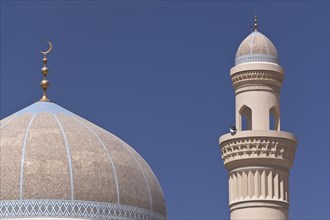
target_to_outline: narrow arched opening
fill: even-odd
[[[280,125],[279,120],[279,114],[276,108],[275,107],[274,105],[271,109],[270,107],[269,114],[269,129],[272,130],[280,130],[279,123]]]
[[[240,121],[240,130],[252,130],[252,112],[251,108],[248,107],[244,105],[239,111],[241,120]]]

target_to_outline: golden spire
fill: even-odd
[[[259,31],[257,30],[258,26],[258,22],[257,17],[255,14],[254,21],[254,31]]]
[[[42,102],[48,102],[50,101],[47,96],[46,93],[46,91],[49,85],[50,85],[48,79],[47,81],[46,77],[49,71],[47,66],[46,66],[48,58],[46,57],[48,53],[52,50],[52,46],[51,42],[47,41],[49,44],[49,48],[48,50],[44,52],[45,51],[40,51],[44,56],[43,61],[44,65],[41,70],[42,74],[43,74],[44,78],[41,82],[40,84],[42,89],[43,89],[43,95],[41,99],[39,100]]]

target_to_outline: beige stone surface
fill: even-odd
[[[254,37],[254,35],[250,35],[246,37],[246,38],[239,47],[238,51],[237,49],[237,53],[236,55],[237,57],[240,56],[248,54],[252,53],[251,52],[251,43]]]
[[[244,39],[240,45],[238,49],[236,54],[236,58],[244,55],[253,54],[266,54],[275,56],[279,56],[278,55],[277,51],[274,45],[266,36],[261,33],[257,31],[253,32]]]
[[[254,205],[262,206],[260,207],[251,207],[243,209],[236,209],[230,213],[230,218],[233,220],[279,220],[288,219],[288,212],[287,208],[282,208],[264,207],[263,208],[261,203]]]
[[[15,115],[11,115],[1,120],[0,121],[0,129],[5,126],[6,126],[7,122],[8,123],[15,118],[17,117]]]
[[[6,200],[33,199],[101,202],[126,205],[143,209],[166,216],[166,209],[164,196],[159,183],[151,169],[139,154],[126,143],[114,135],[86,120],[69,112],[53,103],[36,103],[24,110],[0,121],[1,126],[0,185],[0,200]]]
[[[72,167],[74,199],[79,200],[107,202],[117,202],[115,184],[112,172],[112,167],[110,163],[106,152],[102,145],[95,135],[70,116],[62,114],[57,116],[63,127],[67,140],[68,145],[70,150],[70,154],[72,163]]]
[[[148,165],[142,157],[140,157],[138,153],[133,149],[131,149],[139,162],[139,163],[144,171],[147,180],[151,195],[152,203],[152,209],[157,212],[165,216],[166,216],[166,210],[164,196],[162,190],[158,181],[155,175],[149,167]]]
[[[67,155],[66,156],[65,145],[61,131],[54,117],[48,113],[41,113],[35,116],[30,128],[26,144],[24,167],[23,168],[23,184],[22,199],[40,199],[44,198],[53,199],[70,199],[70,179]]]
[[[137,159],[141,156],[132,154],[131,147],[115,136],[111,135],[106,131],[86,121],[83,123],[88,123],[95,132],[101,139],[105,144],[108,150],[111,154],[115,167],[118,180],[119,191],[120,197],[120,203],[143,208],[150,210],[152,206],[151,202],[147,183],[143,171],[140,166]]]
[[[230,69],[230,76],[231,76],[236,73],[241,72],[248,71],[265,70],[263,71],[277,72],[281,73],[283,76],[284,72],[284,68],[279,65],[274,63],[258,62],[252,62],[250,63],[243,63],[235,66]]]
[[[251,53],[254,54],[268,54],[268,45],[266,44],[271,44],[265,40],[264,37],[259,34],[257,34],[256,36],[255,34],[253,41],[251,43]]]
[[[107,147],[113,156],[116,166],[120,166],[117,172],[121,199],[124,192],[124,199],[120,201],[125,204],[130,205],[138,205],[138,207],[144,207],[148,209],[152,206],[152,210],[166,216],[166,209],[164,197],[162,190],[158,181],[155,175],[151,169],[145,161],[136,151],[114,135],[108,135],[108,132],[101,128],[85,120],[81,120],[90,126],[105,143],[111,143],[111,145],[107,145]],[[123,190],[122,184],[126,185],[130,182],[122,182],[123,176],[121,175],[125,175],[125,170],[129,167],[134,167],[136,172],[133,176],[139,175],[139,179],[142,181],[144,178],[144,184],[139,184],[133,187],[130,193],[127,189]],[[140,199],[135,201],[131,199],[128,199],[128,195],[135,195],[134,198],[145,198],[142,200]],[[124,153],[122,149],[126,149]],[[142,172],[140,168],[144,171]]]
[[[233,208],[235,204],[239,204],[245,201],[252,201],[256,202],[265,201],[271,202],[276,201],[277,203],[282,202],[286,206],[289,201],[288,192],[289,188],[288,187],[289,183],[288,170],[278,169],[278,167],[269,165],[261,165],[257,166],[247,166],[238,168],[229,172],[229,203]]]
[[[1,128],[0,133],[0,196],[0,200],[20,199],[20,175],[21,167],[22,147],[27,128],[32,117],[32,114],[25,114],[20,116],[16,117],[9,123],[5,126]]]
[[[231,69],[230,73],[235,91],[236,95],[235,97],[236,109],[235,107],[236,115],[236,126],[239,131],[243,130],[242,125],[242,116],[241,112],[243,108],[248,107],[252,113],[251,118],[252,130],[280,130],[280,89],[284,76],[284,70],[280,65],[272,63],[252,62],[254,63],[243,63],[236,66]],[[275,126],[274,128],[270,128],[270,112],[274,113]]]

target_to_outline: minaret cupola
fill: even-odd
[[[235,91],[236,97],[236,126],[238,130],[280,130],[280,90],[284,77],[284,70],[279,64],[278,53],[273,43],[264,35],[258,31],[257,19],[255,19],[254,31],[243,40],[236,53],[235,62],[235,66],[231,69],[230,74]]]

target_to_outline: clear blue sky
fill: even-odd
[[[227,174],[222,162],[218,142],[219,135],[229,132],[228,128],[234,121],[234,95],[228,71],[234,64],[235,53],[240,43],[248,34],[256,10],[259,18],[259,30],[273,41],[279,52],[281,65],[285,68],[286,75],[281,94],[281,129],[296,134],[299,140],[294,166],[291,171],[290,214],[291,219],[329,219],[329,1],[167,1],[50,1],[1,1],[1,119],[38,100],[42,93],[40,87],[42,59],[39,49],[47,49],[46,40],[50,40],[55,47],[49,58],[49,96],[56,103],[114,133],[136,149],[150,165],[158,177],[166,197],[169,219],[224,219],[229,218]]]

